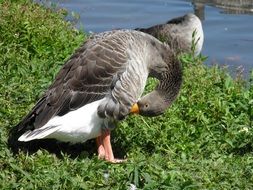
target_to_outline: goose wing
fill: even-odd
[[[128,114],[132,104],[137,101],[137,99],[141,94],[145,84],[148,73],[143,69],[144,75],[135,74],[140,70],[134,68],[135,60],[130,57],[127,52],[127,46],[124,40],[124,35],[128,32],[113,31],[96,35],[92,38],[88,40],[84,44],[65,64],[56,77],[55,81],[53,83],[38,102],[32,110],[14,130],[18,130],[21,134],[28,130],[33,130],[41,127],[47,123],[51,118],[57,115],[61,116],[72,110],[74,110],[94,101],[99,100],[105,97],[106,100],[101,105],[98,110],[99,115],[103,117],[113,117],[117,119],[121,119],[127,114]],[[136,77],[131,77],[132,74]]]

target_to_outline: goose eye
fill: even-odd
[[[145,104],[145,108],[148,108],[150,106],[147,104]]]

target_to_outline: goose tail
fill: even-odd
[[[36,111],[44,102],[44,98],[42,98],[35,106],[29,114],[23,118],[23,120],[18,124],[12,128],[11,129],[9,132],[8,141],[7,143],[9,148],[11,149],[13,153],[18,153],[19,149],[24,149],[22,148],[28,149],[24,147],[28,145],[28,143],[23,142],[19,141],[20,136],[21,136],[28,131],[30,131],[34,129],[34,124],[36,117]],[[31,144],[32,146],[32,143]]]

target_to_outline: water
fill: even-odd
[[[148,27],[157,24],[163,23],[170,19],[184,14],[190,12],[195,12],[201,19],[203,24],[205,39],[202,54],[208,56],[207,64],[211,64],[216,63],[222,65],[228,65],[231,72],[235,71],[239,66],[243,66],[244,70],[244,76],[248,76],[249,72],[253,67],[252,54],[253,56],[253,0],[208,0],[195,0],[191,1],[183,0],[127,0],[124,1],[110,0],[105,1],[101,0],[51,0],[58,5],[57,6],[66,8],[70,12],[75,12],[80,15],[80,19],[77,25],[78,27],[83,26],[84,30],[90,32],[100,32],[113,29],[124,28],[133,29],[139,27]]]

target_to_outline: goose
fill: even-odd
[[[193,36],[192,37],[194,30],[195,32],[195,37],[194,35],[195,45],[195,55],[197,55],[201,52],[204,40],[204,35],[202,27],[202,24],[199,18],[195,15],[191,13],[189,13],[183,16],[174,18],[170,20],[166,23],[164,24],[160,24],[147,28],[136,28],[135,30],[141,31],[151,35],[160,40],[160,41],[164,41],[169,42],[170,46],[174,46],[181,52],[191,52]]]
[[[53,82],[32,109],[23,119],[20,123],[11,129],[8,141],[10,147],[14,149],[19,141],[24,142],[32,141],[38,139],[55,139],[59,141],[73,143],[84,142],[95,137],[97,146],[98,157],[112,163],[122,162],[123,161],[114,157],[110,140],[110,136],[111,130],[115,128],[115,123],[125,118],[130,114],[139,114],[145,116],[156,116],[162,114],[172,103],[176,98],[179,92],[182,81],[182,72],[181,65],[177,57],[177,52],[167,42],[163,43],[153,36],[141,31],[121,29],[99,33],[92,36],[69,58],[60,70]],[[160,81],[153,91],[142,97],[141,98],[148,77],[155,77]],[[181,23],[188,22],[188,19],[183,19]],[[193,31],[190,26],[188,33],[192,33]]]

